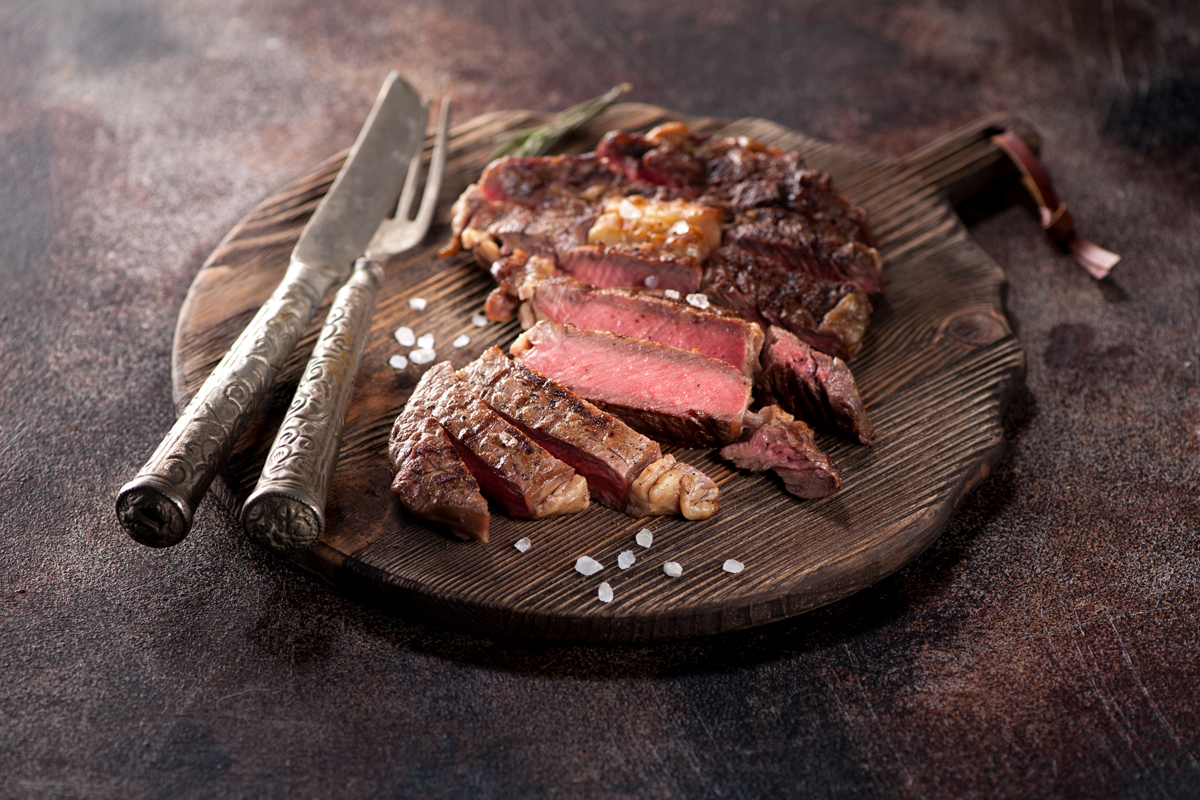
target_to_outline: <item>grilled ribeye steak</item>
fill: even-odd
[[[647,466],[662,457],[659,445],[557,383],[511,360],[497,347],[493,347],[459,372],[481,399],[557,457],[586,477],[591,495],[609,507],[624,510],[628,502],[629,487]]]
[[[762,327],[729,310],[715,306],[699,308],[678,297],[667,297],[661,291],[624,287],[596,288],[569,277],[560,276],[532,283],[527,290],[526,304],[521,311],[521,323],[527,329],[543,318],[589,330],[605,331],[699,352],[735,366],[750,378],[759,370],[759,354],[764,338]]]
[[[455,372],[449,362],[441,362],[428,370],[414,390],[408,404],[423,406],[442,426],[485,493],[502,504],[513,518],[536,518],[581,511],[587,507],[589,501],[586,480],[489,408]]]
[[[724,362],[690,351],[610,333],[585,330],[544,320],[523,333],[510,348],[513,355],[528,367],[571,389],[648,436],[690,447],[716,446],[738,440],[741,432],[742,420],[750,401],[751,382],[740,370]]]
[[[440,424],[420,405],[410,405],[397,418],[389,439],[389,456],[394,474],[391,489],[410,513],[448,530],[461,538],[488,541],[490,515],[487,502],[480,493],[478,484]]]
[[[689,465],[677,463],[672,456],[661,456],[661,446],[556,382],[507,358],[499,348],[492,348],[459,372],[481,399],[587,478],[590,493],[604,504],[634,516],[682,514],[689,519],[707,519],[718,511],[719,488],[711,479]]]
[[[822,424],[845,433],[865,445],[871,444],[874,432],[852,373],[843,360],[813,349],[789,332],[772,325],[768,330],[762,352],[762,371],[756,379],[755,389],[759,403],[775,403],[791,413],[816,424]]]
[[[556,269],[598,286],[630,285],[687,292],[700,288],[756,321],[782,325],[812,344],[845,358],[856,355],[871,308],[868,296],[882,290],[879,258],[864,213],[835,191],[828,175],[807,168],[798,153],[786,153],[748,139],[701,136],[677,123],[661,126],[647,134],[614,132],[607,135],[593,154],[539,158],[507,158],[494,161],[455,204],[452,241],[444,254],[470,248],[485,269],[518,250],[548,259]],[[489,313],[508,320],[516,307],[510,290],[506,302],[489,302]]]
[[[812,430],[803,422],[773,405],[747,416],[747,429],[754,429],[740,441],[723,447],[719,454],[740,468],[755,472],[774,471],[782,480],[787,491],[803,499],[818,499],[832,495],[842,487],[840,473],[828,456],[815,443]]]

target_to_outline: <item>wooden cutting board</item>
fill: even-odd
[[[449,206],[488,162],[495,134],[545,120],[532,112],[500,112],[475,119],[452,130],[449,166],[434,228],[423,246],[389,264],[355,388],[329,504],[326,536],[296,562],[345,590],[458,627],[494,634],[568,640],[635,642],[704,635],[759,625],[830,603],[880,580],[923,552],[940,534],[957,504],[995,466],[1003,451],[1002,411],[1024,369],[1024,358],[1001,310],[1002,271],[970,238],[945,197],[969,191],[1004,171],[1005,161],[987,138],[1000,129],[1012,129],[1036,147],[1036,136],[1018,121],[999,116],[979,121],[897,163],[856,154],[759,119],[726,120],[686,118],[647,104],[622,104],[607,110],[569,149],[587,151],[609,129],[645,130],[664,121],[681,119],[700,131],[747,136],[803,153],[812,166],[831,172],[839,189],[868,210],[884,261],[885,297],[878,304],[861,354],[852,365],[878,434],[871,448],[822,434],[818,441],[840,467],[845,488],[832,498],[808,503],[785,493],[775,476],[741,473],[706,450],[676,451],[677,457],[702,469],[722,486],[722,509],[704,523],[664,517],[635,520],[594,503],[584,514],[539,521],[515,521],[494,510],[490,544],[458,542],[407,516],[389,490],[386,436],[424,368],[392,369],[388,357],[407,352],[392,336],[399,326],[434,335],[438,357],[461,367],[492,345],[507,346],[519,332],[516,323],[472,325],[493,282],[468,256],[435,257],[449,235]],[[343,152],[265,200],[232,230],[204,263],[181,309],[173,349],[173,395],[181,410],[282,276],[298,234],[343,162]],[[233,511],[249,496],[325,314],[323,310],[240,442],[216,489]],[[581,554],[599,560],[605,569],[591,578],[572,568]],[[636,546],[634,536],[643,526],[654,532],[652,548]],[[619,571],[616,556],[627,549],[636,554],[634,567]],[[614,590],[611,604],[597,601],[598,585],[605,580]],[[670,560],[683,565],[682,577],[670,578],[661,567]],[[746,565],[736,576],[721,568],[732,557]],[[512,545],[525,536],[533,548],[522,554]],[[417,296],[428,301],[423,313],[408,306]],[[456,349],[450,342],[464,333],[471,343]]]

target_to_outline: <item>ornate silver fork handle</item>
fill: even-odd
[[[377,292],[384,276],[379,263],[418,244],[429,230],[444,172],[450,102],[443,100],[426,186],[416,218],[408,219],[421,162],[415,158],[406,178],[394,219],[383,221],[367,249],[366,257],[359,259],[349,282],[338,292],[295,395],[268,456],[256,488],[243,506],[241,517],[246,531],[259,543],[282,554],[310,548],[319,541],[325,529],[325,508],[341,442],[341,435],[350,404],[354,380],[369,329]]]

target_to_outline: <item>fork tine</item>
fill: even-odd
[[[445,168],[450,110],[450,99],[443,98],[441,105],[435,143],[423,196],[414,226],[422,237],[430,226],[440,191]],[[406,178],[406,191],[408,182]]]
[[[417,179],[421,172],[422,154],[424,143],[420,141],[417,145],[416,151],[411,159],[393,219],[397,221],[408,220],[411,207],[415,193]]]

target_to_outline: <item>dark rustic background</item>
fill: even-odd
[[[1200,337],[1200,10],[1193,0],[837,2],[417,2],[294,0],[3,0],[0,20],[0,797],[755,797],[759,796],[1200,797],[1200,554],[1197,547]],[[1009,273],[1008,313],[1028,356],[1027,387],[1010,414],[1010,454],[926,555],[866,592],[794,620],[725,637],[644,648],[582,648],[474,638],[349,600],[246,541],[229,512],[209,498],[185,544],[160,553],[133,544],[114,521],[113,498],[172,423],[168,361],[174,321],[193,274],[224,233],[263,196],[351,142],[387,69],[398,68],[427,95],[452,95],[458,119],[502,108],[556,109],[629,80],[633,98],[697,115],[760,116],[872,153],[895,158],[976,117],[999,109],[1023,114],[1044,136],[1043,160],[1088,235],[1125,256],[1110,280],[1096,283],[1046,241],[1014,181],[998,186],[961,209],[975,236]]]

